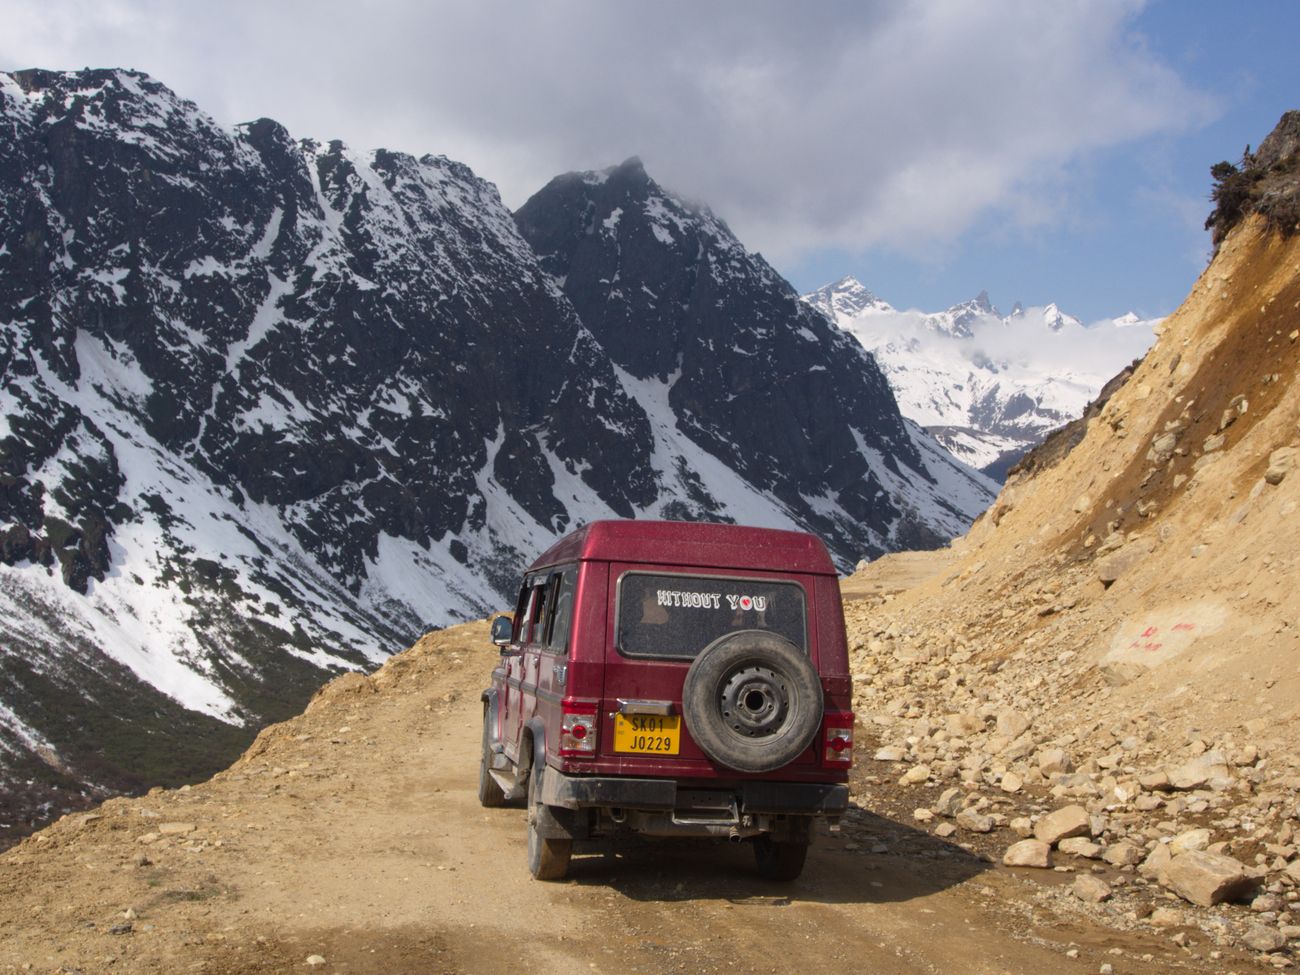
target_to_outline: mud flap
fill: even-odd
[[[548,839],[587,839],[589,835],[589,816],[586,810],[572,810],[543,804],[536,812],[536,828],[539,836]]]

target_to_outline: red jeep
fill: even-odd
[[[567,873],[573,841],[630,831],[655,836],[712,836],[752,842],[760,875],[773,879],[793,880],[802,870],[815,816],[836,823],[847,807],[853,731],[845,631],[837,576],[823,543],[810,534],[715,524],[635,521],[595,522],[559,540],[526,570],[513,619],[499,616],[491,631],[502,657],[483,698],[484,712],[479,798],[484,807],[527,801],[529,870],[539,879],[560,879]]]

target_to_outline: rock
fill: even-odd
[[[1146,857],[1145,851],[1130,842],[1119,842],[1108,847],[1102,855],[1104,861],[1118,867],[1134,866],[1143,862]]]
[[[1125,686],[1148,672],[1149,668],[1139,663],[1128,661],[1118,661],[1104,664],[1099,667],[1099,673],[1108,685],[1115,687]],[[1108,586],[1119,576],[1117,575],[1111,578],[1101,578],[1102,582]]]
[[[1160,843],[1146,857],[1138,868],[1139,875],[1163,883],[1164,872],[1172,861],[1172,857],[1166,844]]]
[[[1168,771],[1170,785],[1177,790],[1188,790],[1232,782],[1225,755],[1216,750],[1211,750],[1178,767]]]
[[[983,729],[984,723],[976,713],[958,713],[948,715],[946,719],[946,725],[949,734],[955,737],[963,737],[977,733]]]
[[[1232,764],[1238,767],[1245,767],[1255,765],[1259,758],[1259,751],[1257,747],[1253,745],[1247,745],[1236,752],[1232,758]]]
[[[1263,952],[1270,952],[1279,951],[1287,945],[1287,939],[1279,930],[1260,923],[1249,923],[1241,938],[1241,942],[1247,947],[1253,950]]]
[[[1265,482],[1271,485],[1279,485],[1290,470],[1294,467],[1297,453],[1296,447],[1281,447],[1271,453],[1269,459],[1269,465],[1264,476]]]
[[[996,724],[998,733],[1012,742],[1028,730],[1031,724],[1030,718],[1021,712],[1013,709],[1007,709],[1000,712],[997,717]]]
[[[1090,831],[1090,819],[1087,810],[1078,805],[1071,805],[1057,810],[1040,818],[1035,827],[1034,836],[1052,846],[1066,838],[1088,835]]]
[[[1138,776],[1138,781],[1143,789],[1151,791],[1168,791],[1172,788],[1167,772],[1161,771]]]
[[[1071,837],[1060,841],[1057,848],[1062,852],[1068,855],[1090,859],[1100,859],[1104,851],[1103,846],[1085,837]]]
[[[942,792],[932,809],[936,814],[953,818],[961,810],[962,794],[960,789],[953,787]]]
[[[1255,888],[1257,881],[1248,875],[1243,864],[1229,856],[1193,850],[1172,858],[1163,875],[1162,884],[1186,900],[1203,907],[1210,907],[1221,902],[1238,899]]]
[[[1103,879],[1091,874],[1081,874],[1076,879],[1072,887],[1073,894],[1079,899],[1089,903],[1100,903],[1109,899],[1112,895],[1111,886]]]
[[[934,830],[934,835],[945,839],[954,835],[957,831],[957,827],[951,823],[945,822],[937,826]]]
[[[1031,839],[1024,839],[1013,844],[1004,852],[1003,864],[1009,866],[1031,867],[1036,868],[1049,868],[1051,864],[1051,853],[1050,846],[1041,840]]]
[[[1210,845],[1211,831],[1206,828],[1198,828],[1185,831],[1177,836],[1168,844],[1171,855],[1176,856],[1192,850],[1204,850]]]
[[[156,831],[162,836],[185,835],[194,832],[196,828],[195,824],[183,822],[166,822],[160,824],[156,827]]]
[[[315,968],[326,964],[326,959],[322,956],[318,954],[313,954],[308,956],[305,962],[309,967]]]
[[[1050,775],[1054,773],[1065,773],[1073,770],[1073,763],[1068,753],[1062,748],[1054,747],[1040,750],[1037,756],[1038,769],[1045,775]]]
[[[918,808],[913,811],[913,819],[922,823],[928,823],[935,817],[931,810],[923,808]]]
[[[980,833],[988,833],[994,828],[995,822],[992,816],[979,813],[973,810],[967,809],[958,814],[955,821],[957,826],[968,831]]]
[[[1009,771],[1004,774],[1000,783],[1001,791],[1011,794],[1021,791],[1024,783],[1021,777],[1015,773]]]
[[[1018,835],[1025,839],[1033,836],[1034,829],[1032,820],[1027,817],[1016,817],[1010,821],[1009,828]]]
[[[1140,541],[1126,545],[1119,551],[1099,560],[1097,564],[1097,575],[1099,580],[1108,587],[1136,565],[1153,550],[1152,542],[1145,540]]]
[[[1300,860],[1295,860],[1289,864],[1284,871],[1286,875],[1296,885],[1300,886]]]
[[[931,769],[929,765],[923,764],[919,764],[908,769],[899,780],[900,784],[909,785],[915,785],[927,782],[931,774]]]
[[[878,761],[898,762],[903,760],[906,756],[906,749],[899,746],[884,746],[877,750],[873,757]]]
[[[1272,893],[1264,893],[1253,899],[1250,906],[1252,911],[1259,913],[1268,912],[1279,912],[1285,909],[1287,903],[1279,896]]]
[[[1171,908],[1156,908],[1149,917],[1149,923],[1156,927],[1165,928],[1181,926],[1184,922],[1182,913]]]
[[[1153,439],[1152,445],[1147,455],[1147,459],[1157,465],[1165,463],[1172,457],[1178,441],[1178,434],[1174,432],[1166,432]]]

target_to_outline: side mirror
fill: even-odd
[[[512,643],[513,629],[513,619],[507,615],[497,616],[491,627],[491,640],[497,646],[503,648],[507,647]]]

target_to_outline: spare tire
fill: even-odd
[[[755,773],[772,771],[789,764],[810,746],[821,724],[824,698],[818,674],[805,653],[785,638],[764,630],[743,630],[727,634],[707,646],[693,661],[683,685],[683,711],[688,732],[703,752],[718,765],[743,772]]]

